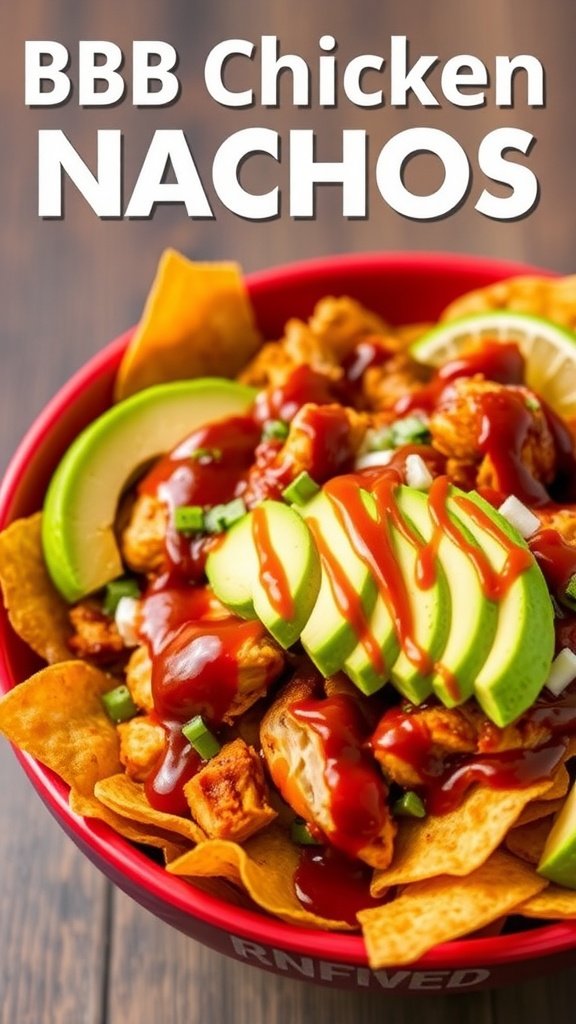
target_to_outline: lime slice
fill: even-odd
[[[410,353],[417,361],[437,367],[459,355],[465,345],[480,340],[515,341],[526,361],[526,385],[537,393],[562,416],[567,418],[576,417],[576,334],[548,320],[524,314],[505,311],[494,311],[469,316],[442,324],[426,334],[411,347]]]

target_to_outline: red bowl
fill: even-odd
[[[362,938],[295,927],[255,912],[236,907],[200,891],[178,877],[172,876],[101,822],[77,818],[67,806],[67,788],[52,772],[21,752],[15,752],[38,793],[70,837],[111,880],[158,917],[187,934],[225,954],[276,973],[340,987],[399,992],[465,991],[505,983],[573,963],[576,946],[576,922],[547,925],[513,935],[465,939],[436,947],[410,968],[370,971]],[[468,290],[517,274],[534,272],[534,268],[499,261],[442,254],[399,253],[332,257],[257,273],[248,278],[248,288],[264,336],[278,338],[288,317],[309,315],[315,302],[325,294],[350,294],[395,323],[434,320],[449,301]],[[77,432],[110,404],[114,375],[131,332],[127,332],[89,361],[53,399],[31,427],[12,460],[0,490],[0,528],[39,508],[52,470]],[[0,608],[0,690],[5,692],[39,666],[37,660],[13,634],[4,612]]]

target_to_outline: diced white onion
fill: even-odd
[[[508,521],[511,525],[517,529],[524,539],[528,539],[536,533],[540,527],[541,523],[537,516],[520,501],[515,496],[511,495],[502,504],[498,510]]]
[[[119,599],[115,614],[115,622],[119,633],[124,643],[128,647],[136,647],[140,643],[138,632],[138,624],[140,608],[140,602],[135,598],[126,596]]]
[[[360,470],[375,467],[384,466],[388,465],[394,456],[395,452],[391,449],[378,451],[370,452],[357,456],[354,466],[355,470]]]
[[[411,453],[406,458],[405,463],[406,471],[405,475],[408,486],[424,491],[429,489],[433,482],[433,478],[431,473],[423,458],[419,454]]]
[[[552,663],[550,673],[545,685],[550,692],[558,697],[564,690],[576,677],[576,655],[568,648],[563,648]]]

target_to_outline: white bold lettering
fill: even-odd
[[[310,70],[304,58],[296,54],[287,54],[279,57],[279,42],[276,36],[264,35],[261,40],[261,102],[263,106],[274,107],[279,106],[279,78],[282,71],[287,69],[292,73],[293,85],[293,94],[292,103],[296,106],[307,106],[310,101]]]
[[[122,177],[121,132],[117,130],[99,130],[97,134],[97,175],[93,175],[63,132],[58,130],[39,130],[38,213],[40,217],[63,217],[63,173],[64,171],[99,217],[116,217],[121,215],[121,187]]]
[[[315,185],[321,183],[340,183],[343,187],[342,213],[344,217],[361,217],[366,215],[366,132],[362,130],[346,130],[342,131],[343,147],[343,159],[339,162],[316,162],[315,157],[315,142],[313,130],[292,130],[290,134],[290,216],[295,217],[315,217]]]
[[[53,106],[65,102],[70,95],[72,86],[69,77],[65,72],[69,59],[68,49],[60,42],[47,40],[34,40],[25,42],[25,103],[29,106]],[[51,83],[52,88],[48,91],[42,91],[43,83]],[[50,58],[50,63],[45,65],[42,62],[45,57]]]
[[[525,70],[527,78],[527,104],[532,107],[540,107],[545,105],[545,77],[544,68],[540,61],[533,55],[519,55],[512,58],[505,56],[496,56],[495,66],[496,70],[495,75],[496,82],[495,99],[496,105],[502,107],[514,107],[513,83],[517,71]]]
[[[473,107],[482,106],[485,101],[485,95],[484,91],[469,93],[460,92],[461,87],[482,86],[488,85],[488,72],[486,67],[480,59],[472,55],[458,55],[448,60],[443,68],[441,78],[442,90],[448,102],[461,107]]]
[[[420,220],[429,220],[442,217],[458,206],[466,193],[470,179],[470,169],[467,157],[461,146],[448,134],[438,129],[428,128],[415,128],[405,130],[392,137],[382,149],[377,161],[376,172],[377,184],[383,198],[395,211],[407,217]],[[423,196],[412,194],[403,183],[403,170],[406,160],[421,152],[431,152],[443,162],[445,175],[444,181],[435,192]]]
[[[255,48],[253,43],[243,39],[223,40],[210,51],[205,63],[204,74],[206,87],[210,95],[215,101],[224,106],[239,108],[250,106],[254,101],[254,93],[252,89],[236,92],[229,90],[223,82],[224,68],[229,59],[234,56],[243,56],[251,59]]]
[[[408,93],[412,91],[421,104],[426,107],[439,107],[439,102],[423,80],[439,60],[437,56],[421,56],[414,65],[408,71],[408,42],[406,36],[391,36],[391,43],[390,67],[391,73],[391,105],[396,106],[406,106],[408,102]]]
[[[241,217],[253,220],[262,220],[277,217],[279,213],[279,190],[277,186],[265,194],[255,195],[246,191],[240,183],[238,176],[240,164],[249,156],[258,153],[266,153],[278,161],[279,155],[279,134],[271,129],[259,128],[251,128],[236,132],[223,142],[216,153],[213,164],[213,183],[219,198],[229,210]]]
[[[535,140],[534,136],[524,130],[513,128],[500,128],[489,133],[480,144],[478,158],[481,170],[494,181],[507,185],[513,190],[509,196],[496,196],[484,189],[475,207],[482,215],[498,220],[512,220],[520,218],[530,212],[537,202],[539,191],[538,180],[530,168],[506,159],[505,153],[512,150],[526,155]]]
[[[362,86],[362,79],[365,72],[369,70],[381,72],[384,66],[384,59],[376,55],[366,54],[352,59],[345,68],[343,79],[344,92],[349,100],[357,106],[362,107],[375,107],[383,104],[383,93],[381,89],[370,92],[365,91]]]
[[[105,106],[114,104],[120,101],[124,95],[125,85],[122,75],[117,72],[123,61],[123,53],[119,46],[112,42],[104,40],[97,41],[89,40],[79,42],[79,105],[84,106]],[[105,83],[105,89],[97,91],[97,83]],[[105,62],[97,64],[97,57],[103,57]]]
[[[150,218],[155,205],[159,203],[183,203],[190,217],[212,217],[213,215],[183,130],[157,130],[154,134],[126,210],[126,216],[130,218]],[[162,180],[170,165],[177,181],[168,183]]]
[[[180,89],[180,81],[174,71],[178,61],[178,55],[176,49],[169,43],[162,41],[147,41],[139,40],[133,42],[133,104],[137,106],[165,106],[170,104],[178,97]],[[154,82],[159,83],[160,89],[151,90],[150,85]],[[151,66],[150,61],[151,56],[158,57],[158,62]]]

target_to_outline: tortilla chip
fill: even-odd
[[[542,801],[555,800],[565,796],[570,786],[570,777],[565,764],[561,764],[556,770],[552,777],[553,781],[552,785],[542,797]],[[571,756],[569,745],[564,756],[566,760]]]
[[[56,590],[47,571],[43,556],[41,537],[41,512],[30,517],[17,520],[0,534],[0,586],[10,622],[15,632],[31,649],[50,664],[70,660],[71,654],[67,641],[72,633],[68,612],[68,606]]]
[[[191,877],[221,877],[243,888],[260,908],[290,923],[315,928],[338,930],[351,930],[351,926],[343,922],[329,920],[318,916],[304,909],[296,896],[293,881],[293,877],[299,861],[299,851],[281,829],[271,826],[248,840],[243,846],[227,840],[209,840],[200,844],[179,859],[167,865],[169,873]]]
[[[150,828],[144,828],[136,822],[115,813],[100,802],[96,797],[83,795],[71,789],[69,800],[69,806],[74,813],[82,817],[98,819],[108,825],[123,837],[132,842],[165,850],[171,847],[171,834]],[[187,849],[179,845],[179,855]]]
[[[550,816],[555,814],[560,810],[564,803],[564,799],[560,798],[553,800],[547,800],[548,794],[545,794],[545,797],[541,800],[534,801],[525,807],[515,824],[515,828],[517,828]]]
[[[258,349],[261,339],[255,327],[253,312],[249,302],[239,267],[233,263],[193,263],[175,251],[168,248],[163,254],[140,323],[124,356],[117,375],[115,397],[117,401],[150,386],[175,380],[209,376],[234,377]]]
[[[539,821],[511,829],[505,840],[505,846],[513,855],[528,863],[535,865],[539,863],[553,820],[551,816]]]
[[[421,820],[402,820],[399,826],[394,856],[391,866],[375,873],[371,889],[372,895],[377,897],[383,894],[389,886],[414,882],[440,875],[466,875],[478,868],[500,844],[526,805],[544,793],[552,784],[551,780],[544,780],[527,787],[510,790],[497,790],[481,786],[476,787],[458,808],[443,816],[430,816]]]
[[[99,801],[111,810],[125,818],[160,830],[174,840],[175,836],[180,836],[196,844],[206,839],[205,834],[196,823],[187,818],[157,810],[150,805],[146,797],[143,785],[135,782],[122,772],[113,776],[101,780],[96,784],[94,792]]]
[[[572,890],[551,884],[541,893],[532,897],[525,903],[515,910],[516,913],[526,917],[557,920],[566,919],[576,919],[576,890]]]
[[[377,908],[361,911],[357,917],[361,924],[372,969],[410,964],[438,943],[446,942],[482,928],[506,914],[545,888],[547,882],[526,865],[498,851],[484,864],[463,878],[441,876],[409,886],[399,897]]]
[[[12,742],[55,772],[81,795],[91,796],[97,781],[120,770],[118,735],[115,727],[105,713],[100,696],[114,686],[114,680],[103,672],[81,661],[68,661],[49,666],[9,691],[0,702],[0,731]]]
[[[576,275],[562,278],[527,276],[514,277],[468,293],[454,300],[442,313],[440,320],[450,320],[473,314],[494,310],[504,309],[546,318],[571,329],[576,329]]]

